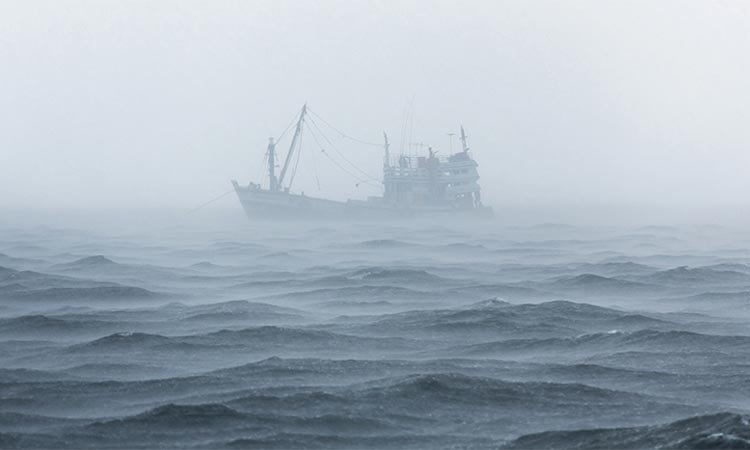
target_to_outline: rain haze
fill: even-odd
[[[0,1],[0,449],[518,449],[681,449],[750,448],[750,206],[750,151],[750,3],[743,1],[193,1],[36,1]]]
[[[464,124],[481,165],[485,201],[496,206],[649,205],[653,206],[744,206],[750,178],[743,176],[748,163],[750,85],[748,69],[750,7],[743,1],[577,2],[231,2],[141,2],[8,2],[0,5],[0,93],[4,101],[0,114],[0,164],[6,168],[0,182],[0,206],[16,208],[74,208],[78,209],[191,208],[227,190],[229,178],[246,181],[261,175],[267,138],[279,134],[304,102],[346,134],[378,144],[385,130],[399,149],[421,142],[447,154],[451,134]],[[311,147],[301,154],[302,164],[316,169],[300,173],[295,188],[338,199],[380,194],[379,186],[359,185]],[[379,171],[383,150],[344,140],[340,145],[352,161],[373,172]],[[220,206],[235,207],[229,197]]]

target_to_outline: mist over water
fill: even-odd
[[[699,448],[749,445],[747,372],[750,353],[750,235],[742,228],[707,226],[576,226],[555,224],[512,226],[490,221],[471,224],[387,223],[235,223],[162,227],[157,231],[3,226],[0,243],[0,443],[3,448],[136,448],[143,447],[218,448],[637,448],[660,447]]]
[[[750,32],[750,3],[741,0],[517,1],[161,0],[157,1],[0,1],[0,449],[214,449],[664,449],[750,448],[750,153]]]
[[[255,0],[130,2],[126,1],[38,0],[33,2],[5,1],[0,6],[0,99],[0,167],[0,207],[74,209],[190,208],[227,190],[228,179],[257,182],[269,136],[277,137],[304,102],[349,136],[380,144],[383,130],[392,138],[394,154],[421,142],[446,156],[451,146],[449,135],[464,126],[482,178],[483,200],[489,205],[575,206],[579,204],[672,206],[744,205],[750,182],[745,170],[750,164],[748,121],[750,54],[750,4],[740,0],[678,0],[611,2],[423,1],[377,2]],[[378,186],[360,185],[321,155],[308,139],[295,189],[339,200],[380,194]],[[335,143],[358,167],[376,176],[382,162],[382,149],[339,138]],[[321,187],[309,169],[316,164]],[[406,114],[413,126],[405,127]]]

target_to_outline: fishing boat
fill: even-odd
[[[418,217],[427,216],[466,216],[487,217],[492,216],[492,209],[482,204],[477,162],[472,157],[464,128],[460,127],[461,150],[441,157],[430,147],[424,155],[409,153],[391,154],[388,136],[384,132],[382,147],[384,153],[382,171],[382,195],[358,199],[336,200],[315,197],[292,191],[292,186],[297,169],[303,133],[311,121],[314,142],[331,142],[322,133],[314,118],[310,116],[308,106],[304,105],[293,122],[294,130],[288,150],[283,160],[279,160],[276,148],[279,141],[270,137],[265,155],[268,182],[267,187],[253,181],[244,186],[232,179],[232,185],[247,216],[251,219],[344,219],[361,218],[366,219]],[[331,158],[342,169],[356,176],[359,168],[337,150],[341,162]],[[321,147],[321,152],[327,156],[332,153]],[[360,179],[360,182],[373,183],[371,179]],[[281,161],[280,172],[276,173]]]

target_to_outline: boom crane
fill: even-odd
[[[285,159],[284,165],[278,180],[278,185],[279,187],[283,186],[283,181],[288,168],[292,158],[297,143],[301,133],[304,120],[307,110],[307,105],[305,104],[302,108],[299,118],[297,122],[294,135]]]

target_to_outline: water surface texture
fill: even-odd
[[[750,232],[718,227],[577,227],[554,224],[520,227],[485,224],[472,227],[386,224],[256,225],[218,229],[178,227],[152,232],[101,232],[48,228],[4,228],[0,234],[0,448],[420,448],[750,448],[750,325]]]

